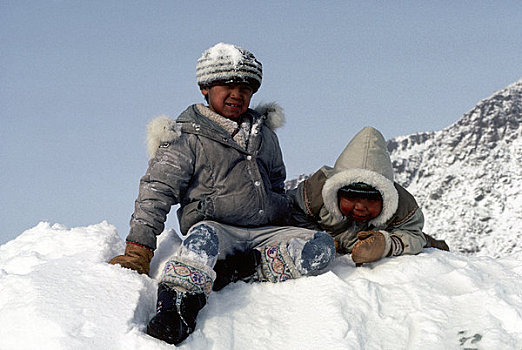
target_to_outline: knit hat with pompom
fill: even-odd
[[[262,65],[255,57],[252,53],[245,49],[234,45],[222,43],[218,43],[204,52],[198,60],[196,68],[196,76],[198,85],[202,88],[207,88],[217,84],[240,83],[244,83],[251,86],[254,93],[259,89],[262,79]]]

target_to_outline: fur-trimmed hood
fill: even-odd
[[[175,141],[181,134],[181,126],[176,121],[165,115],[161,115],[151,120],[147,126],[147,147],[148,153],[151,158],[155,155],[156,151],[161,144]],[[285,117],[283,108],[279,106],[275,101],[270,103],[259,103],[253,110],[259,114],[266,117],[265,125],[272,130],[274,130],[283,126],[285,122]]]
[[[383,199],[383,207],[380,215],[368,223],[378,226],[386,223],[393,215],[397,211],[399,197],[394,185],[392,164],[386,146],[386,142],[382,134],[377,130],[371,127],[365,127],[353,138],[340,155],[335,164],[332,174],[326,181],[322,191],[323,200],[326,208],[336,219],[340,219],[344,216],[340,211],[338,205],[338,190],[343,187],[355,182],[363,182],[374,187],[380,192]]]

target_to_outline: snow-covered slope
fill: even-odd
[[[519,350],[522,343],[522,255],[503,258],[477,257],[429,249],[419,255],[398,257],[355,268],[349,257],[339,257],[325,274],[277,284],[265,283],[252,284],[236,283],[210,295],[208,304],[200,313],[196,330],[179,348],[184,349],[244,350],[283,349],[287,350],[346,349],[494,349]],[[0,247],[0,350],[14,350],[171,349],[175,347],[144,334],[146,324],[154,313],[156,286],[160,268],[180,242],[174,231],[163,232],[151,266],[153,279],[107,263],[112,256],[123,252],[124,242],[117,235],[114,227],[106,223],[69,229],[62,226],[41,223]]]
[[[514,83],[481,101],[470,111],[454,124],[440,131],[428,133],[420,133],[389,140],[388,146],[397,176],[396,181],[402,184],[415,195],[424,212],[426,219],[425,231],[446,240],[451,248],[460,252],[497,257],[511,254],[522,250],[522,78]]]

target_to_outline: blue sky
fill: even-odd
[[[195,62],[204,50],[218,42],[232,43],[250,49],[264,65],[263,83],[252,103],[277,101],[286,111],[286,125],[278,131],[289,178],[314,171],[324,164],[331,165],[353,135],[366,125],[375,126],[387,138],[425,131],[440,130],[456,121],[479,101],[522,77],[522,3],[518,1],[185,1],[22,1],[0,0],[0,206],[0,243],[4,243],[42,221],[73,227],[95,224],[105,220],[115,225],[121,237],[126,236],[140,177],[146,170],[145,126],[150,119],[160,114],[167,114],[174,118],[189,105],[204,101],[195,82]],[[166,226],[176,228],[175,216],[172,211]]]

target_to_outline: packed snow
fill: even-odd
[[[428,249],[419,255],[390,258],[356,268],[348,256],[339,256],[324,274],[276,284],[238,282],[210,295],[207,306],[200,312],[196,331],[178,348],[183,349],[478,349],[522,349],[522,253],[498,258],[469,256],[458,253]],[[108,259],[124,252],[124,243],[113,226],[106,222],[86,227],[68,228],[43,222],[0,247],[0,349],[170,349],[175,347],[145,334],[146,323],[154,315],[157,281],[163,265],[181,242],[174,230],[167,230],[160,237],[151,268],[151,278],[120,267],[107,264]]]

